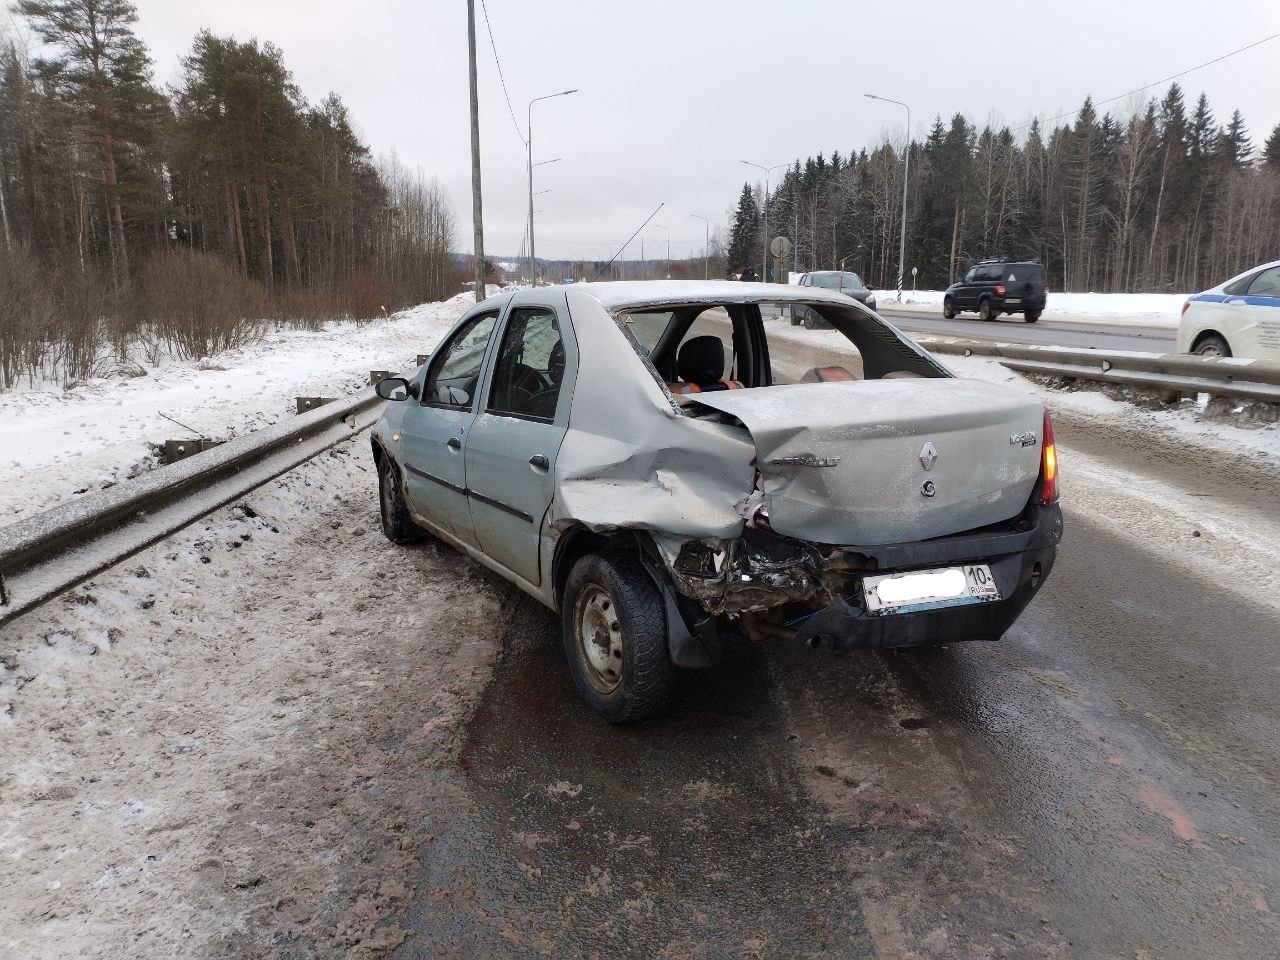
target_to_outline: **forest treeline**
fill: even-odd
[[[131,0],[20,0],[12,8],[35,52],[25,50],[18,37],[0,37],[0,388],[24,378],[83,378],[107,363],[128,364],[167,349],[181,356],[202,356],[254,337],[264,320],[307,325],[335,317],[366,318],[453,292],[459,280],[449,252],[455,237],[455,214],[438,183],[391,160],[373,161],[336,93],[313,105],[298,89],[277,46],[201,32],[181,61],[181,73],[168,88],[157,85]]]
[[[1052,287],[1075,291],[1180,292],[1202,290],[1258,263],[1280,258],[1280,124],[1257,150],[1238,110],[1220,125],[1204,94],[1189,112],[1178,84],[1127,116],[1099,115],[1088,98],[1071,124],[1046,129],[1036,121],[1023,129],[977,127],[958,113],[946,125],[939,116],[924,141],[911,141],[906,252],[907,286],[915,265],[920,288],[941,288],[977,260],[994,257],[1041,259]],[[839,268],[840,261],[878,286],[893,287],[897,277],[903,165],[902,151],[887,143],[843,157],[837,152],[797,161],[772,188],[768,209],[769,235],[786,234],[794,243],[794,266],[801,270]],[[726,266],[731,270],[761,263],[763,218],[760,190],[747,183],[733,212]]]

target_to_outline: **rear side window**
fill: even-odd
[[[494,372],[488,412],[550,422],[554,418],[565,367],[565,354],[557,318],[551,310],[544,308],[521,308],[512,311],[503,338]]]
[[[1257,275],[1249,286],[1248,295],[1272,297],[1280,297],[1280,267],[1272,267]]]

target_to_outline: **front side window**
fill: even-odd
[[[971,268],[966,274],[963,279],[963,283],[973,283],[977,274],[977,268]]]
[[[1280,297],[1280,267],[1272,267],[1259,274],[1249,286],[1248,294],[1256,296]]]
[[[439,352],[428,375],[426,388],[423,392],[422,403],[460,408],[469,408],[475,395],[484,355],[497,318],[497,312],[479,315],[456,333],[454,337]]]
[[[517,308],[510,313],[495,367],[488,407],[489,413],[523,417],[549,422],[553,420],[565,369],[565,352],[556,315],[549,308]]]

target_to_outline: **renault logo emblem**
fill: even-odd
[[[932,470],[938,458],[938,452],[932,442],[926,442],[919,454],[919,459],[925,471]]]

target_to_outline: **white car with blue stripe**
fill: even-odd
[[[1216,287],[1191,297],[1184,303],[1177,339],[1177,349],[1181,352],[1212,356],[1231,356],[1280,361],[1280,260],[1249,270]]]

